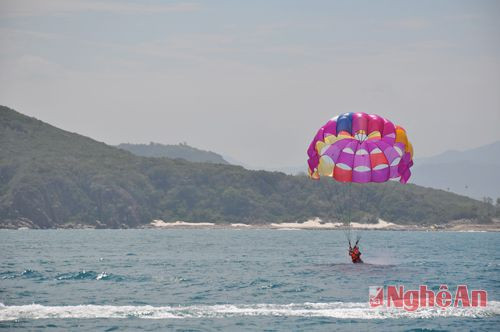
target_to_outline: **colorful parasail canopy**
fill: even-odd
[[[310,145],[307,152],[308,156],[309,176],[314,179],[318,179],[323,176],[331,177],[340,182],[353,182],[357,183],[378,182],[383,182],[393,179],[399,178],[401,183],[406,183],[411,175],[410,168],[413,164],[413,147],[407,137],[405,129],[378,115],[358,112],[354,113],[345,113],[333,118],[320,128]]]

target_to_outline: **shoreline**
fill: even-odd
[[[215,229],[261,229],[284,230],[345,230],[345,224],[338,222],[323,222],[318,218],[301,222],[285,222],[279,223],[257,224],[234,223],[228,224],[202,223],[185,222],[181,221],[171,222],[165,222],[162,220],[156,220],[141,228],[154,229],[188,229],[192,228]],[[500,232],[500,221],[497,220],[490,224],[474,224],[467,220],[458,220],[446,224],[440,225],[421,226],[417,225],[400,225],[380,219],[376,224],[364,224],[355,222],[351,222],[350,227],[353,230],[375,230],[398,231],[440,231],[463,232]]]
[[[240,222],[218,224],[207,222],[187,222],[183,221],[167,222],[160,220],[154,220],[150,223],[136,227],[123,227],[114,229],[154,229],[158,230],[177,229],[222,229],[245,230],[249,229],[270,230],[345,230],[345,224],[338,222],[323,222],[318,218],[301,222],[266,223],[264,224],[248,224]],[[397,224],[379,219],[377,224],[363,224],[355,222],[351,223],[351,230],[400,231],[443,232],[500,232],[500,220],[495,220],[489,224],[483,224],[473,223],[469,220],[458,220],[450,222],[446,224],[437,224],[424,226],[412,224],[405,225]],[[75,224],[67,224],[60,227],[47,229],[112,229],[114,228],[97,227],[93,225]],[[40,229],[29,225],[23,225],[7,224],[6,227],[0,227],[0,229],[21,230]]]

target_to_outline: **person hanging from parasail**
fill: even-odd
[[[361,259],[361,253],[358,246],[359,241],[359,237],[354,246],[355,247],[351,247],[351,244],[349,240],[349,256],[350,256],[353,263],[363,263],[363,261]]]
[[[410,169],[413,165],[413,147],[407,136],[406,130],[387,119],[378,115],[361,112],[348,112],[332,118],[318,130],[307,151],[308,159],[308,173],[310,178],[316,180],[325,177],[343,183],[348,183],[349,193],[347,202],[351,201],[350,192],[353,183],[363,184],[370,183],[383,183],[393,179],[398,179],[403,184],[407,183],[411,175]],[[358,240],[353,248],[350,239],[351,220],[349,212],[349,219],[347,223],[347,236],[349,244],[349,255],[354,263],[361,263],[361,253],[358,246]]]

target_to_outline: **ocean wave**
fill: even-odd
[[[74,272],[70,272],[58,274],[54,276],[45,275],[35,270],[28,269],[21,272],[14,271],[10,271],[0,272],[0,279],[6,280],[7,279],[16,279],[20,278],[29,279],[33,279],[41,281],[46,280],[52,280],[54,279],[62,281],[77,280],[104,280],[117,281],[132,280],[134,279],[110,273],[104,272],[86,271],[86,270]]]
[[[63,281],[70,280],[102,280],[123,281],[125,278],[119,275],[109,274],[105,272],[98,273],[94,271],[88,271],[82,270],[84,271],[64,273],[57,275],[55,279]]]
[[[0,279],[12,279],[19,278],[38,279],[44,279],[43,274],[35,270],[27,269],[21,272],[11,271],[0,272]]]
[[[147,305],[141,306],[82,305],[66,306],[46,306],[37,304],[14,306],[7,306],[0,303],[0,321],[8,321],[22,319],[85,319],[108,318],[174,319],[191,318],[219,318],[249,316],[313,317],[323,317],[341,319],[357,319],[361,320],[378,319],[394,319],[405,318],[409,319],[447,317],[491,317],[500,315],[500,302],[490,300],[487,307],[481,308],[448,308],[444,310],[438,307],[430,308],[424,308],[411,312],[394,308],[370,308],[367,303],[334,302],[328,303],[276,304],[241,304],[174,306],[166,306],[156,307]]]

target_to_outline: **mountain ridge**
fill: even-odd
[[[182,159],[193,162],[205,162],[219,164],[229,164],[222,156],[214,152],[203,150],[190,146],[186,143],[180,143],[176,145],[156,143],[151,142],[148,144],[142,144],[122,143],[117,146],[119,148],[130,152],[137,156],[148,157],[165,157],[175,159]]]
[[[464,150],[450,150],[428,157],[416,159],[419,164],[433,164],[455,162],[461,162],[465,161],[474,162],[479,162],[489,164],[500,164],[500,140],[488,144],[473,148]]]
[[[493,199],[500,198],[500,140],[486,145],[475,148],[462,151],[447,151],[434,156],[415,160],[415,165],[412,169],[412,174],[411,182],[420,185],[445,190],[478,199],[489,197]]]

